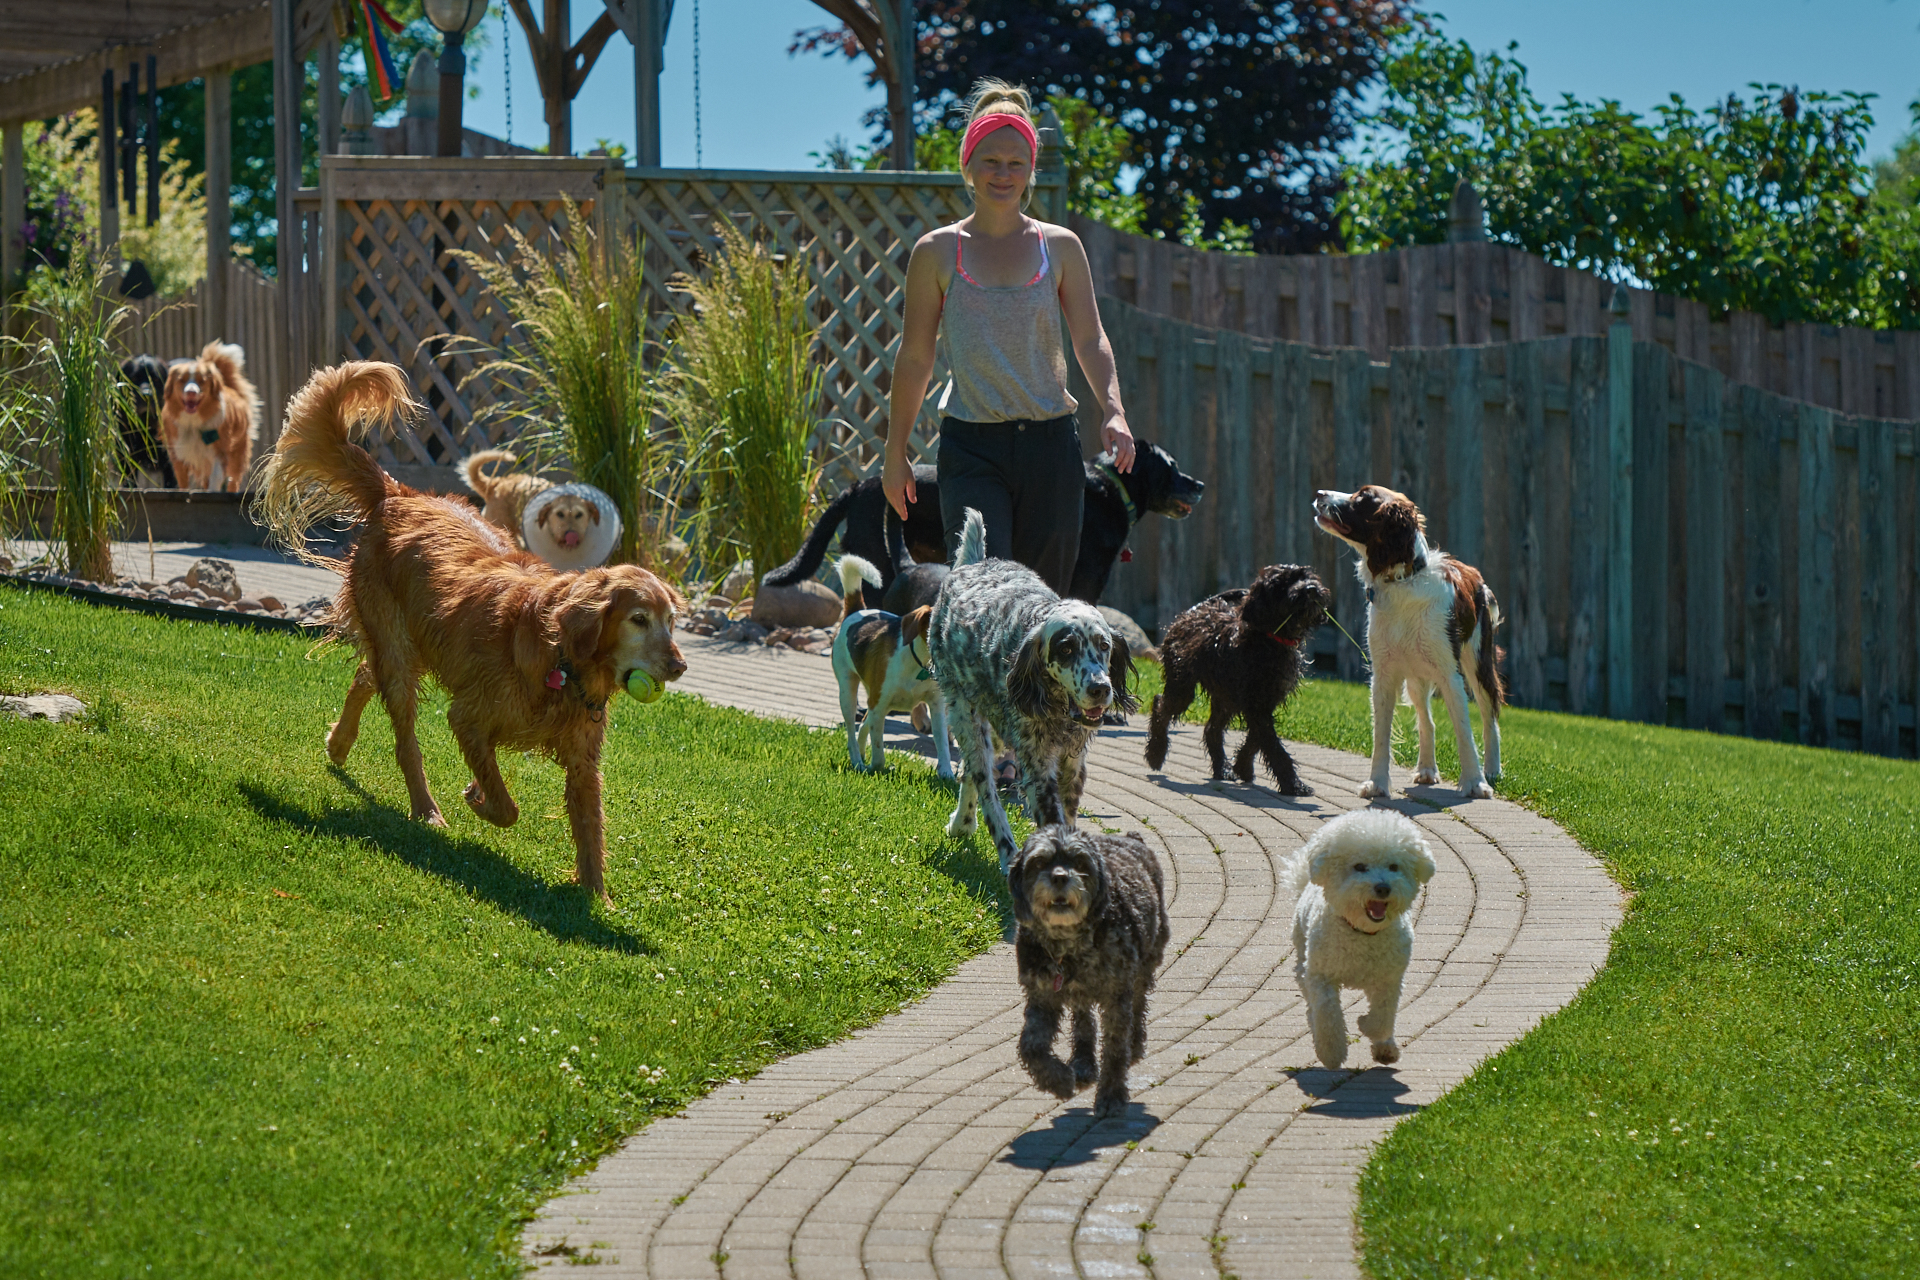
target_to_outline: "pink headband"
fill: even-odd
[[[1030,164],[1036,161],[1038,145],[1037,133],[1024,114],[1019,112],[996,112],[978,117],[968,127],[965,133],[960,154],[960,163],[963,168],[969,161],[979,142],[990,133],[1002,127],[1013,127],[1026,141],[1030,150]]]

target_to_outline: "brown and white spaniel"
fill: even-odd
[[[1479,571],[1426,544],[1423,515],[1408,497],[1383,486],[1367,485],[1352,493],[1319,490],[1314,501],[1316,524],[1359,552],[1358,575],[1368,598],[1367,635],[1372,674],[1373,748],[1370,780],[1359,790],[1362,797],[1388,796],[1392,714],[1404,687],[1416,713],[1419,752],[1414,785],[1438,783],[1430,699],[1438,688],[1453,723],[1460,766],[1459,790],[1470,797],[1492,797],[1489,780],[1500,777],[1499,710],[1505,696],[1498,665],[1503,655],[1492,635],[1502,620],[1497,601]],[[1480,709],[1485,750],[1485,772],[1472,736],[1467,707],[1469,691]]]

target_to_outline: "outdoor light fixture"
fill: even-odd
[[[462,101],[465,66],[464,37],[483,20],[487,11],[487,0],[424,0],[427,19],[444,35],[444,46],[438,61],[440,86],[437,154],[441,156],[460,156],[462,148]]]

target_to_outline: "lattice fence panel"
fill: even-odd
[[[521,389],[511,379],[493,375],[468,382],[468,377],[487,357],[448,340],[454,334],[497,348],[507,343],[513,320],[457,251],[463,250],[496,262],[506,261],[512,249],[511,229],[516,229],[538,249],[547,250],[565,217],[563,200],[408,199],[397,196],[338,200],[336,321],[343,358],[384,359],[407,369],[429,413],[380,444],[384,464],[449,466],[470,451],[503,443],[506,420],[484,413],[490,405],[515,396]],[[593,203],[581,201],[581,214],[592,216]]]
[[[873,474],[878,470],[892,356],[898,341],[907,261],[913,243],[927,231],[965,216],[971,207],[956,174],[835,173],[831,175],[738,172],[656,173],[629,177],[622,221],[645,239],[649,291],[655,303],[656,329],[663,332],[689,300],[670,286],[673,275],[697,272],[719,244],[716,219],[726,218],[751,237],[769,240],[779,252],[804,256],[812,284],[811,302],[820,321],[827,401],[818,438],[835,480]],[[924,451],[938,422],[934,407],[947,372],[940,364],[914,434],[915,451]]]

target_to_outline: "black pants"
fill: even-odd
[[[945,541],[950,555],[957,549],[967,507],[981,511],[985,521],[988,557],[1013,560],[1035,570],[1054,592],[1064,595],[1069,588],[1078,549],[1085,489],[1082,453],[1075,419],[1069,415],[1041,422],[968,423],[950,417],[942,420],[936,461]]]

